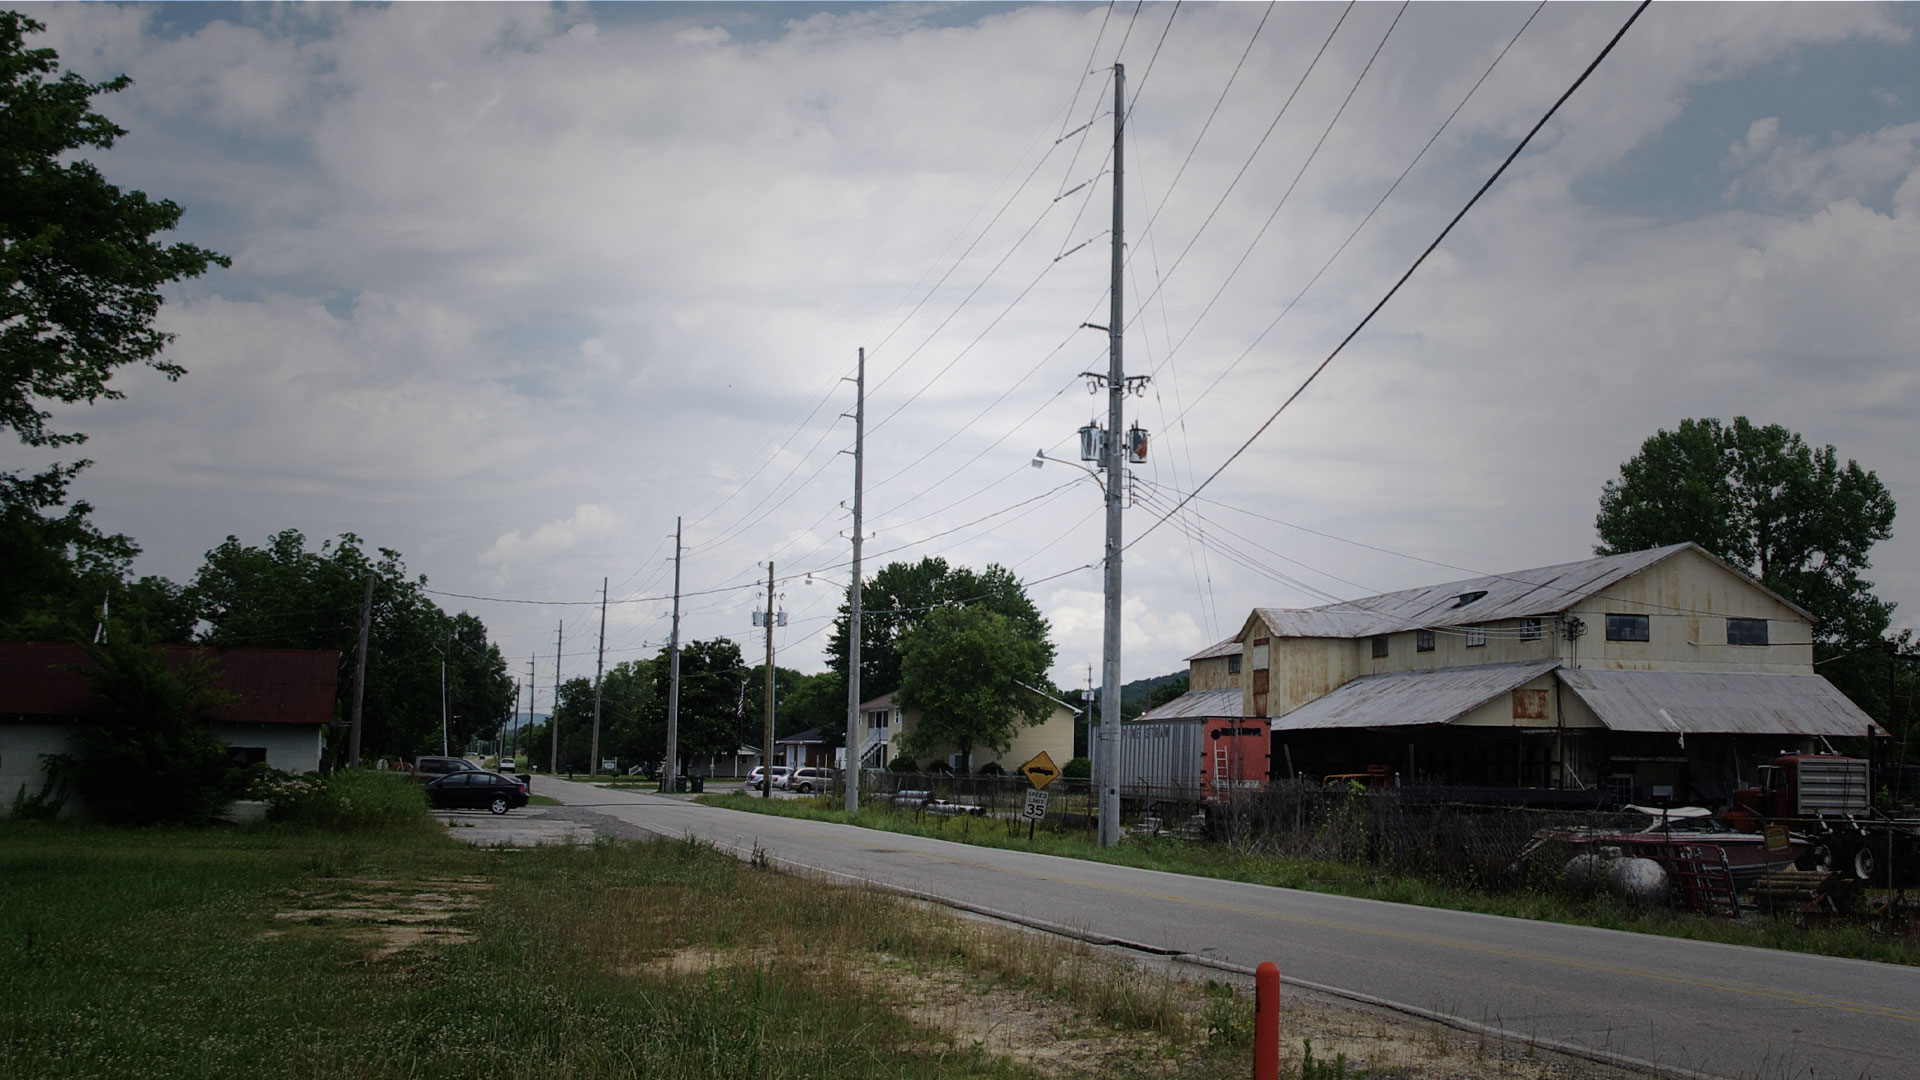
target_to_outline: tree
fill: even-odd
[[[994,563],[978,574],[966,567],[951,568],[943,558],[928,557],[915,564],[897,562],[889,564],[862,585],[861,695],[864,701],[895,691],[902,685],[902,651],[904,638],[935,609],[953,606],[976,608],[1001,614],[1018,634],[1044,647],[1050,667],[1053,647],[1048,642],[1049,626],[1010,571]],[[843,602],[827,648],[831,670],[846,672],[850,608]]]
[[[739,749],[746,687],[749,676],[738,644],[726,638],[688,642],[681,647],[681,683],[678,704],[677,748],[681,760],[727,754]],[[653,665],[655,695],[650,705],[663,733],[659,746],[664,750],[665,717],[671,679],[671,651],[664,649]],[[669,763],[676,776],[682,771],[678,763]]]
[[[26,48],[25,35],[44,31],[44,25],[15,12],[0,12],[0,427],[12,428],[29,446],[83,442],[84,435],[49,431],[41,402],[76,403],[124,396],[108,384],[115,369],[136,362],[151,366],[172,380],[185,371],[161,356],[172,335],[153,329],[163,285],[202,274],[210,264],[229,266],[229,259],[186,242],[160,243],[153,237],[176,228],[183,210],[170,200],[150,201],[142,191],[120,191],[77,151],[109,148],[125,131],[91,108],[91,98],[131,86],[128,76],[91,84],[71,72],[59,73],[55,50]]]
[[[981,608],[953,607],[930,611],[904,639],[899,700],[902,708],[919,712],[918,721],[905,738],[905,752],[922,758],[949,746],[965,757],[982,748],[1003,753],[1019,726],[1038,724],[1051,716],[1055,704],[1041,693],[1052,691],[1045,675],[1053,657],[1051,647],[1026,635],[1008,616]]]
[[[1897,507],[1878,477],[1851,459],[1842,464],[1833,445],[1815,449],[1781,425],[1756,426],[1739,416],[1728,426],[1715,419],[1687,419],[1673,432],[1662,430],[1644,442],[1639,453],[1621,466],[1620,477],[1604,484],[1595,526],[1600,538],[1595,554],[1610,555],[1692,540],[1815,615],[1816,660],[1838,659],[1872,647],[1887,631],[1894,605],[1876,598],[1864,576],[1873,544],[1889,538]],[[1846,664],[1822,664],[1822,671],[1868,711],[1884,716],[1884,689],[1873,686],[1872,670],[1884,680],[1885,665],[1868,656],[1854,676]]]
[[[83,672],[104,707],[103,715],[76,724],[71,737],[77,753],[54,758],[53,773],[81,799],[88,812],[114,825],[208,820],[227,800],[226,780],[229,770],[225,749],[211,734],[212,714],[228,699],[214,688],[214,679],[203,657],[175,665],[151,646],[116,643],[89,650],[94,664]]]
[[[450,744],[463,745],[470,733],[496,728],[511,709],[513,687],[497,647],[487,641],[484,625],[472,615],[448,616],[424,595],[425,578],[408,578],[400,553],[382,548],[375,559],[363,551],[359,537],[346,533],[310,553],[303,533],[285,529],[261,548],[245,545],[232,536],[207,555],[188,592],[207,627],[200,642],[210,645],[338,650],[341,655],[341,716],[351,690],[359,608],[368,575],[375,579],[364,698],[363,753],[437,753],[441,742],[441,652],[447,651],[450,689],[447,711],[461,718],[450,733]]]

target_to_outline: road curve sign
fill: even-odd
[[[1019,771],[1028,778],[1035,789],[1043,789],[1059,776],[1059,771],[1047,752],[1043,750],[1030,760],[1020,767]]]

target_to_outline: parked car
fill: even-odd
[[[746,783],[747,790],[766,790],[767,784],[764,767],[756,766],[751,770]],[[771,770],[773,787],[777,789],[784,789],[786,777],[791,774],[792,768],[785,766],[773,766]]]
[[[496,814],[505,814],[509,809],[526,806],[530,800],[527,785],[513,778],[492,772],[474,770],[449,773],[429,783],[425,789],[431,806],[436,809],[487,809]]]
[[[810,794],[816,791],[826,792],[832,790],[835,779],[834,771],[828,769],[815,767],[803,767],[794,772],[787,779],[785,786],[788,790],[804,794]]]
[[[412,768],[414,775],[426,781],[456,772],[481,771],[477,765],[463,757],[435,756],[420,756],[415,759]]]
[[[511,774],[516,771],[518,767],[516,759],[512,757],[501,757],[498,762],[498,772]]]

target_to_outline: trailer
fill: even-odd
[[[1844,871],[1864,884],[1898,888],[1920,884],[1920,819],[1888,815],[1872,806],[1870,763],[1864,759],[1835,755],[1787,754],[1760,768],[1760,786],[1735,791],[1723,819],[1741,831],[1757,832],[1769,825],[1782,825],[1806,837],[1813,846],[1810,868]]]
[[[1121,798],[1143,802],[1166,801],[1219,802],[1237,792],[1266,790],[1270,771],[1271,731],[1267,721],[1228,718],[1185,717],[1122,723],[1119,750],[1119,785]]]

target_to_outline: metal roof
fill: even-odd
[[[1391,673],[1358,678],[1271,721],[1274,731],[1338,728],[1373,728],[1447,724],[1494,698],[1553,670],[1561,661],[1553,659],[1526,662]]]
[[[1307,638],[1354,638],[1440,626],[1470,625],[1514,618],[1556,615],[1598,592],[1687,548],[1705,551],[1691,542],[1636,552],[1415,588],[1306,609],[1256,608],[1254,612],[1276,636]]]
[[[1611,730],[1627,732],[1782,735],[1787,736],[1861,736],[1870,729],[1885,734],[1874,722],[1821,675],[1736,672],[1685,672],[1594,669],[1563,669],[1558,676]]]
[[[1150,710],[1138,717],[1137,721],[1149,721],[1191,718],[1242,718],[1244,703],[1243,691],[1237,688],[1192,691]]]
[[[1219,642],[1185,658],[1186,662],[1237,655],[1243,652],[1242,642],[1236,637]]]
[[[231,649],[170,645],[158,647],[166,663],[177,668],[198,661],[208,664],[215,687],[233,697],[211,711],[214,719],[222,721],[325,725],[333,720],[340,654],[331,650]],[[47,643],[0,643],[0,715],[59,720],[98,716],[106,710],[84,673],[95,665],[84,645]]]

